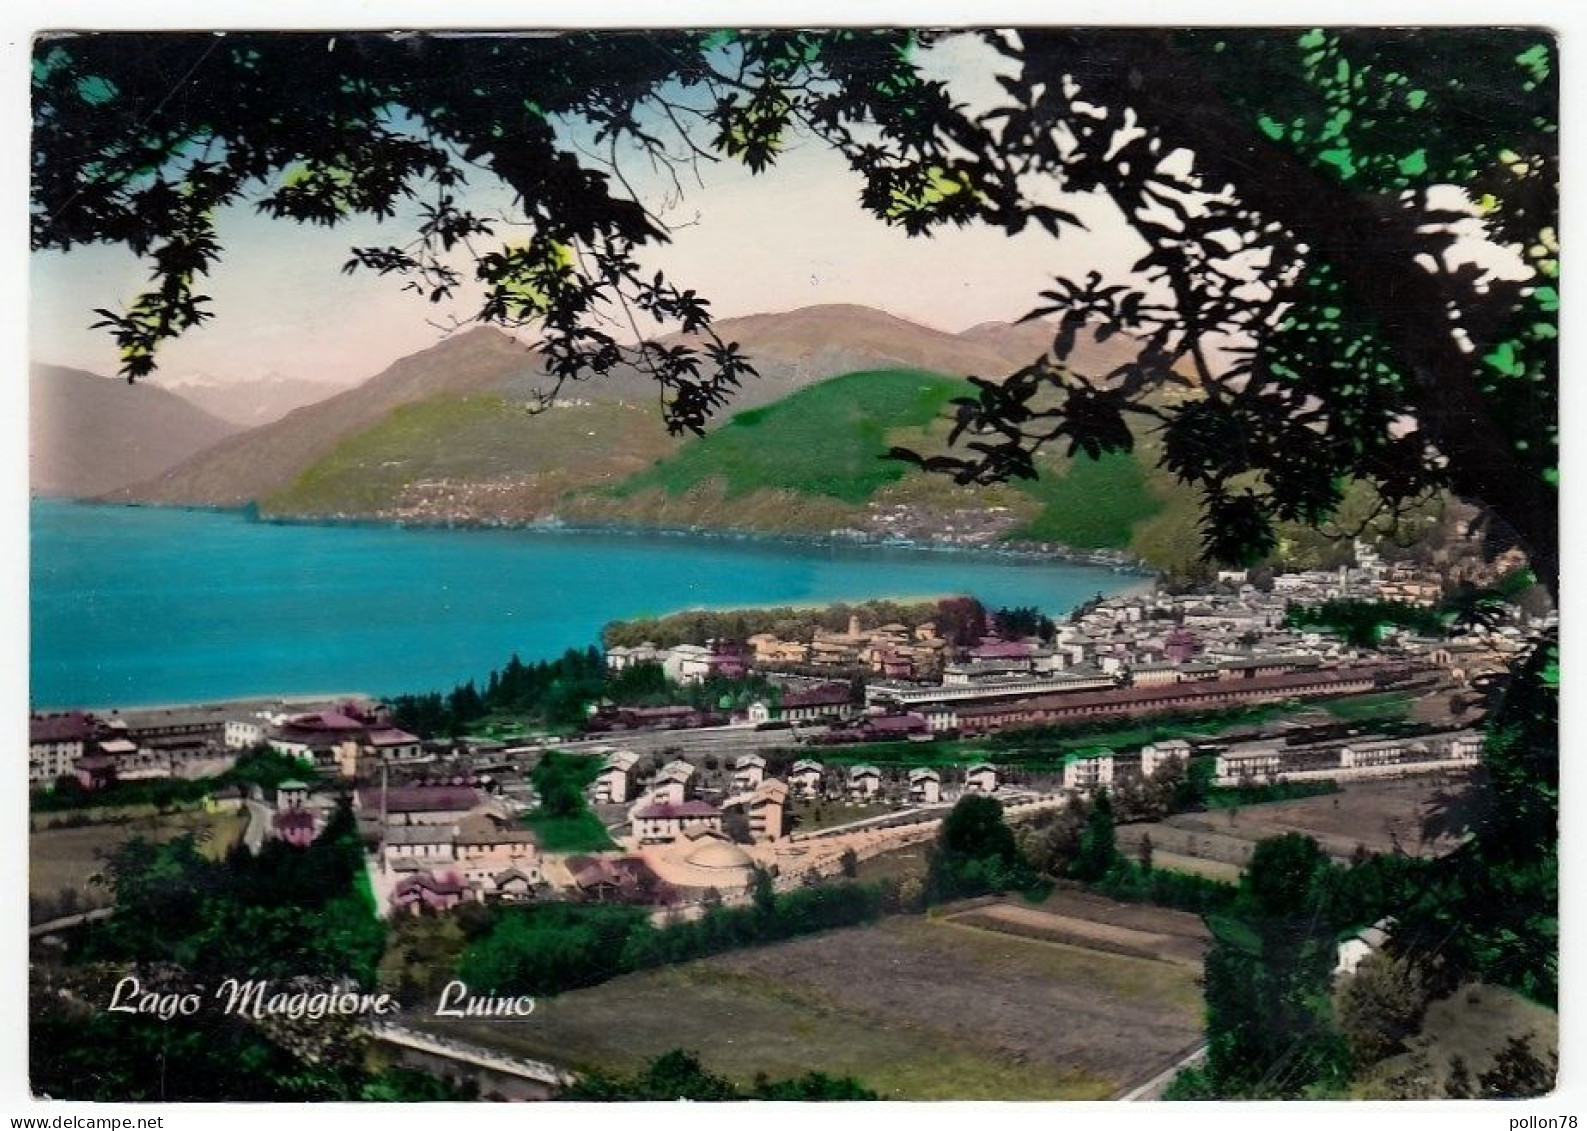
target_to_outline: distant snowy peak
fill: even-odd
[[[187,373],[160,382],[171,391],[215,416],[245,427],[256,427],[276,421],[295,409],[319,402],[341,391],[341,387],[329,383],[293,377],[270,371],[257,377],[223,379],[207,373]]]

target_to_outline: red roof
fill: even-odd
[[[680,803],[660,803],[647,806],[635,811],[632,816],[637,819],[659,819],[718,816],[721,812],[714,806],[701,800],[691,800]]]
[[[480,803],[479,793],[470,787],[448,786],[394,786],[385,791],[384,801],[387,812],[402,813],[426,811],[466,812]],[[359,807],[368,812],[379,812],[382,805],[382,790],[378,787],[367,787],[359,790]]]
[[[1105,707],[1109,706],[1142,707],[1189,698],[1213,697],[1233,691],[1250,692],[1295,690],[1341,684],[1373,676],[1383,668],[1362,666],[1228,680],[1210,680],[1150,687],[1047,694],[976,707],[968,706],[958,710],[960,719],[1016,715],[1022,712],[1067,707]]]
[[[793,708],[847,705],[850,701],[851,695],[850,689],[847,685],[838,683],[827,683],[806,691],[790,693],[782,698],[781,705],[784,709]]]
[[[395,728],[385,728],[372,731],[368,736],[368,741],[374,746],[393,745],[411,745],[420,741],[416,736]]]
[[[363,729],[367,724],[342,712],[324,712],[294,716],[287,720],[287,726],[311,730],[330,730],[341,731]]]
[[[919,714],[873,716],[866,718],[862,724],[867,730],[884,733],[906,733],[924,730],[928,728],[927,720]]]
[[[30,743],[36,743],[87,740],[92,734],[93,728],[89,719],[80,710],[65,713],[32,716],[30,720]]]
[[[1031,645],[1020,642],[999,641],[979,645],[970,649],[969,654],[973,659],[1028,659],[1032,653]]]
[[[394,895],[399,897],[417,889],[427,889],[437,894],[450,895],[461,894],[467,890],[466,884],[456,876],[437,877],[427,872],[422,872],[399,881],[394,890]]]

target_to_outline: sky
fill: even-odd
[[[675,229],[672,244],[642,252],[642,261],[706,296],[718,318],[829,303],[861,303],[952,333],[986,321],[1013,321],[1028,310],[1053,277],[1099,268],[1122,272],[1144,250],[1108,202],[1090,197],[1064,201],[1087,225],[1057,238],[1035,230],[1014,238],[982,226],[913,238],[860,210],[860,177],[818,139],[796,139],[772,170],[757,177],[732,162],[700,167],[701,185],[685,177],[686,197],[662,214]],[[401,280],[340,272],[351,246],[404,242],[400,223],[357,220],[329,230],[264,219],[248,208],[232,208],[217,218],[224,259],[202,289],[214,298],[215,319],[162,349],[157,383],[228,382],[277,375],[343,384],[365,380],[396,359],[434,344],[443,334],[430,320],[470,314],[466,302],[439,308],[401,288]],[[104,330],[90,330],[94,307],[124,308],[146,283],[147,269],[127,251],[99,247],[34,254],[31,267],[30,353],[33,359],[111,375],[118,368],[115,347]],[[991,53],[969,44],[937,52],[930,65],[965,100],[981,106],[994,94]],[[646,205],[661,210],[670,185],[640,169],[631,172]],[[499,186],[479,184],[464,201],[488,210],[505,202]]]

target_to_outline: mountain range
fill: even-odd
[[[215,506],[257,505],[263,514],[292,518],[369,518],[395,521],[513,523],[558,519],[649,525],[724,527],[804,533],[854,532],[869,535],[980,543],[1010,538],[1058,541],[1093,549],[1128,550],[1134,527],[1164,509],[1162,488],[1134,458],[1122,456],[1100,469],[1049,458],[1041,485],[966,489],[881,458],[893,443],[925,449],[940,443],[947,401],[970,390],[965,376],[1001,377],[1046,350],[1053,331],[1042,324],[987,323],[954,335],[863,306],[828,305],[717,321],[717,333],[739,344],[757,370],[705,437],[680,439],[665,432],[649,375],[635,369],[564,386],[555,407],[537,414],[528,411],[529,394],[549,387],[533,349],[491,327],[470,329],[395,363],[371,379],[247,430],[210,433],[147,474],[108,470],[95,494],[108,500]],[[1120,335],[1101,343],[1083,337],[1072,363],[1091,371],[1129,359],[1134,344]]]
[[[242,380],[222,380],[209,377],[197,377],[157,383],[214,416],[244,428],[252,428],[273,422],[294,409],[326,399],[339,391],[342,386],[272,373],[255,378]]]
[[[239,431],[239,426],[209,413],[176,394],[146,382],[135,384],[65,367],[35,363],[30,370],[30,482],[35,496],[95,497],[150,478]]]
[[[123,484],[114,497],[139,501],[232,506],[251,502],[270,503],[343,443],[381,424],[396,410],[447,397],[491,395],[502,399],[497,408],[505,412],[549,385],[532,350],[493,328],[480,326],[402,360],[357,387],[296,410],[270,424],[241,433],[145,481]],[[718,321],[716,329],[724,339],[738,342],[760,375],[747,380],[730,407],[729,415],[771,404],[802,388],[848,372],[900,367],[921,369],[950,376],[999,375],[1029,360],[1047,345],[1051,332],[1039,325],[986,324],[956,336],[861,306],[829,305]],[[572,403],[655,405],[656,389],[646,373],[627,368],[598,379],[566,384],[561,396]],[[1095,348],[1099,361],[1128,356],[1129,344],[1117,338]],[[564,431],[584,422],[576,414],[547,414]],[[525,431],[538,434],[547,430],[540,418],[524,422]],[[644,443],[654,455],[667,445]]]

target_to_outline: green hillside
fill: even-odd
[[[618,482],[675,448],[654,410],[612,402],[556,407],[538,415],[497,395],[464,396],[442,395],[394,410],[374,426],[343,439],[331,452],[302,471],[289,488],[261,501],[266,513],[297,515],[351,515],[515,520],[542,517],[571,488]]]
[[[546,518],[678,527],[713,527],[813,534],[852,528],[913,538],[960,537],[977,522],[996,515],[989,537],[1058,543],[1081,549],[1142,550],[1178,502],[1173,487],[1130,454],[1095,461],[1045,457],[1040,480],[984,487],[964,486],[883,457],[896,444],[931,452],[943,449],[950,400],[969,391],[967,382],[926,371],[893,369],[851,373],[803,389],[770,405],[739,413],[706,435],[683,442],[667,436],[655,409],[614,402],[568,405],[536,415],[498,395],[442,395],[397,409],[373,426],[344,438],[325,456],[303,470],[288,488],[261,501],[265,513],[301,516],[356,516],[407,521],[518,522]],[[886,526],[887,515],[908,515],[904,529]]]
[[[905,503],[936,510],[1000,506],[1019,516],[1007,538],[1060,543],[1083,549],[1129,549],[1136,525],[1158,514],[1163,505],[1135,458],[1121,453],[1098,461],[1049,458],[1040,479],[993,488],[958,488],[948,480],[882,457],[895,444],[936,451],[942,447],[948,402],[972,389],[965,381],[914,369],[850,373],[801,391],[774,404],[745,413],[608,492],[609,497],[633,501],[648,517],[658,514],[657,493],[673,499],[692,495],[703,510],[711,506],[753,522],[782,507],[786,522],[796,521],[817,500],[848,504],[854,516],[868,502]],[[760,497],[766,504],[751,513],[749,504]],[[831,519],[831,507],[820,510],[820,517]]]
[[[966,382],[917,370],[887,370],[847,374],[805,389],[771,405],[738,414],[724,426],[692,442],[645,473],[634,477],[615,490],[622,498],[656,487],[674,497],[719,479],[729,500],[761,490],[783,490],[861,505],[881,488],[905,477],[907,465],[881,458],[891,445],[889,436],[901,429],[923,429],[940,416],[952,398],[967,391]]]
[[[1163,501],[1148,488],[1147,475],[1133,453],[1111,453],[1095,461],[1083,457],[1073,461],[1048,461],[1039,480],[1019,483],[1016,488],[1039,503],[1042,509],[1035,517],[1010,532],[1013,539],[1061,543],[1081,549],[1132,548],[1137,525],[1163,511]]]

